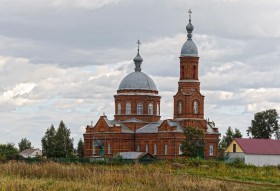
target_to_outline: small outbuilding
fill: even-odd
[[[154,156],[147,152],[120,152],[118,156],[125,160],[132,160],[137,162],[138,161],[144,160],[151,161],[155,159],[155,157]]]
[[[25,158],[30,158],[41,157],[42,155],[42,151],[40,149],[36,149],[30,148],[31,149],[26,149],[20,152],[19,155],[20,155]]]
[[[231,161],[238,158],[243,160],[247,164],[251,164],[256,166],[275,165],[280,165],[280,140],[266,139],[261,139],[241,138],[235,138],[228,146],[225,151],[225,155],[229,155],[227,161]]]

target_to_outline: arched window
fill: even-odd
[[[193,66],[193,79],[196,79],[196,66]]]
[[[179,155],[182,155],[183,153],[182,148],[182,144],[180,144],[179,147]]]
[[[194,101],[193,105],[194,113],[194,114],[198,114],[198,105],[197,101]]]
[[[108,154],[111,154],[111,147],[109,142],[108,147]]]
[[[148,113],[149,115],[153,115],[153,104],[151,103],[149,103],[148,108]]]
[[[148,152],[149,152],[148,144],[146,144],[146,149],[145,147],[147,153]]]
[[[126,114],[131,114],[131,104],[130,103],[126,103]]]
[[[157,111],[157,115],[160,115],[160,111],[159,104],[157,104],[157,109],[156,107]]]
[[[139,152],[140,152],[140,145],[138,143],[137,146],[136,151]]]
[[[121,113],[121,103],[118,103],[117,110],[117,114],[120,115]]]
[[[214,150],[214,149],[213,145],[210,145],[209,150],[209,155],[212,156],[213,156]]]
[[[178,103],[178,114],[182,114],[182,102],[180,100]]]
[[[138,115],[142,115],[143,113],[143,105],[140,101],[137,105],[137,113]]]
[[[92,144],[92,154],[95,155],[96,154],[95,147],[95,143],[93,139]]]
[[[157,146],[158,145],[154,144],[154,155],[157,155]]]
[[[184,66],[182,66],[181,69],[181,74],[182,74],[181,78],[184,78]]]
[[[168,145],[166,143],[164,146],[164,154],[167,155],[168,153]]]

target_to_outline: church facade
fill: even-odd
[[[165,159],[171,159],[179,157],[182,153],[181,148],[181,143],[185,140],[184,127],[191,126],[202,129],[205,134],[205,146],[203,154],[205,158],[212,158],[217,156],[218,142],[219,132],[214,123],[204,119],[204,96],[200,91],[200,84],[198,72],[199,60],[197,47],[192,39],[192,32],[194,28],[191,22],[191,16],[187,26],[188,38],[181,49],[180,60],[180,74],[178,84],[178,90],[174,97],[174,111],[173,119],[167,119],[161,120],[160,111],[160,103],[161,97],[153,80],[148,75],[143,72],[141,67],[143,60],[139,52],[139,46],[140,42],[138,40],[138,51],[136,56],[133,60],[135,65],[135,71],[127,75],[121,82],[115,96],[114,94],[115,104],[115,112],[114,119],[108,119],[106,115],[101,116],[95,125],[87,125],[84,137],[84,151],[85,157],[93,157],[110,158],[120,152],[147,152],[158,158]]]

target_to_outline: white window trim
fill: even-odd
[[[129,115],[131,114],[131,103],[126,103],[126,114]]]
[[[140,101],[137,105],[137,115],[142,115],[143,113],[143,105]]]
[[[153,115],[153,104],[151,103],[149,103],[148,108],[148,113],[149,115]]]

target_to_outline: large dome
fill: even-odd
[[[144,73],[139,71],[135,71],[127,75],[121,82],[119,86],[118,90],[153,90],[157,91],[157,88],[154,82],[148,75]]]
[[[197,47],[193,41],[191,40],[193,39],[188,39],[184,44],[182,47],[181,52],[181,56],[191,56],[196,57],[198,56],[198,52]]]

